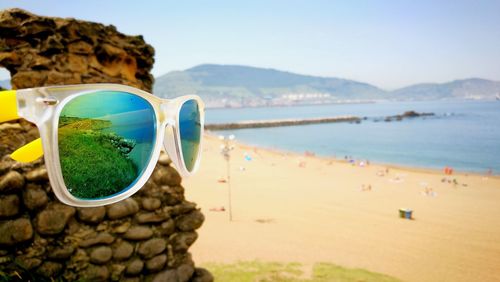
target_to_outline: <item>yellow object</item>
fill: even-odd
[[[6,91],[0,91],[0,122],[3,122],[12,120],[20,118],[18,115],[16,92],[15,90],[8,90]]]
[[[42,143],[40,138],[37,139],[29,143],[18,149],[10,155],[11,158],[19,162],[31,162],[36,160],[42,156],[43,156],[43,150]]]

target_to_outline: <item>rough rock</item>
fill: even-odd
[[[113,219],[119,219],[137,213],[139,210],[139,206],[135,200],[131,198],[122,201],[111,205],[107,208],[107,212],[108,218]]]
[[[153,282],[179,282],[179,278],[176,270],[165,270],[167,271],[163,271],[155,275],[154,279],[153,277]]]
[[[111,266],[111,275],[110,279],[113,281],[118,281],[122,276],[122,275],[126,268],[127,267],[121,264],[114,264],[112,265]]]
[[[165,250],[166,246],[166,243],[164,239],[158,238],[153,238],[151,239],[139,244],[137,251],[138,254],[145,258],[150,258],[161,253]]]
[[[101,82],[105,80],[111,83],[126,84],[151,91],[153,76],[149,73],[152,68],[153,62],[154,49],[149,45],[145,43],[141,36],[126,36],[118,32],[115,27],[72,19],[40,17],[19,9],[3,10],[0,19],[1,32],[0,51],[0,64],[10,70],[17,70],[11,73],[13,86],[17,88],[25,88],[50,84],[72,84]]]
[[[60,260],[69,258],[74,253],[75,249],[74,247],[70,245],[65,245],[67,246],[63,246],[50,251],[49,250],[48,256],[49,258],[57,260]]]
[[[34,170],[28,172],[25,176],[26,180],[33,182],[44,181],[45,181],[49,180],[48,175],[46,168],[42,167],[41,167]]]
[[[143,240],[151,238],[153,236],[153,232],[150,227],[142,226],[133,226],[135,227],[131,227],[124,235],[123,238],[130,240]]]
[[[140,273],[143,269],[144,265],[144,262],[139,259],[133,259],[129,264],[126,269],[126,273],[130,275],[136,275]]]
[[[83,273],[81,278],[80,281],[107,281],[110,275],[109,271],[107,267],[103,265],[99,266],[95,265],[90,265]]]
[[[53,235],[61,233],[64,229],[69,219],[73,216],[75,212],[75,208],[61,204],[56,203],[48,207],[42,211],[37,215],[36,222],[36,228],[39,233],[45,235]]]
[[[63,266],[59,263],[56,262],[46,261],[37,269],[37,273],[45,277],[49,278],[57,276],[62,270]]]
[[[24,190],[23,193],[23,201],[26,208],[30,210],[35,210],[41,208],[42,208],[48,203],[49,199],[46,192],[41,188],[41,186],[33,184],[28,184]]]
[[[175,232],[175,221],[171,219],[170,220],[163,222],[157,230],[162,236],[167,236]]]
[[[113,256],[114,259],[119,260],[125,260],[129,258],[133,253],[134,249],[133,245],[125,241],[123,241],[117,245],[114,249]]]
[[[141,282],[141,279],[138,277],[124,277],[119,281],[122,282]]]
[[[152,211],[156,210],[157,209],[161,206],[161,200],[156,198],[147,197],[142,199],[142,206],[145,210]]]
[[[159,164],[166,166],[170,165],[172,162],[168,155],[169,154],[163,153],[161,153],[158,161]]]
[[[85,240],[80,242],[80,247],[84,247],[85,248],[100,244],[110,244],[114,242],[115,238],[115,237],[106,232],[102,232],[104,233],[100,233],[93,237],[86,239]]]
[[[175,233],[170,239],[170,241],[173,246],[174,251],[179,252],[185,252],[196,240],[198,236],[196,232],[178,232],[180,233]]]
[[[24,177],[18,172],[16,171],[11,171],[6,174],[0,179],[0,192],[4,193],[7,192],[14,192],[18,191],[23,188],[25,181]]]
[[[182,180],[179,174],[174,168],[169,166],[169,167],[162,169],[158,169],[153,173],[152,177],[155,182],[159,185],[163,185],[174,186],[180,185]]]
[[[191,280],[193,282],[213,282],[214,280],[214,278],[212,274],[207,270],[203,268],[196,268],[193,276]]]
[[[0,222],[0,245],[13,245],[17,243],[23,242],[31,239],[33,235],[33,229],[30,220],[25,218],[21,218],[17,219]]]
[[[17,195],[13,194],[11,195],[0,195],[0,218],[5,217],[9,217],[15,215],[19,212],[19,198]]]
[[[180,282],[186,282],[190,280],[193,275],[195,270],[193,265],[189,264],[183,264],[177,268],[177,272],[178,278]]]
[[[151,272],[156,272],[162,269],[166,263],[167,259],[167,256],[163,254],[164,255],[159,255],[152,258],[146,261],[146,269]]]
[[[106,214],[106,210],[105,207],[100,206],[102,207],[79,208],[78,207],[77,213],[80,220],[87,223],[94,224],[101,222],[104,218]]]
[[[168,213],[162,212],[158,213],[154,212],[140,212],[142,213],[138,213],[135,217],[137,222],[141,224],[148,223],[157,223],[165,221],[169,219],[170,217]]]
[[[99,264],[103,264],[107,262],[112,258],[113,252],[111,248],[106,246],[100,246],[102,247],[98,247],[91,251],[90,256],[90,260],[92,263]]]
[[[195,210],[186,215],[178,216],[176,224],[178,229],[182,231],[192,231],[197,229],[201,226],[204,221],[205,217],[204,216],[199,210]]]

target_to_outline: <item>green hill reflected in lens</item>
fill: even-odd
[[[83,199],[94,199],[105,198],[126,191],[142,174],[148,164],[154,147],[156,127],[154,111],[149,103],[138,96],[122,92],[105,91],[82,95],[72,100],[63,108],[59,120],[59,131],[58,129],[60,162],[64,180],[69,192],[75,197]]]

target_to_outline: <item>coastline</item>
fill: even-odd
[[[422,167],[402,164],[388,163],[381,162],[377,161],[369,160],[372,165],[389,168],[401,170],[405,170],[413,172],[426,173],[441,175],[443,174],[443,169],[428,167]],[[256,148],[262,150],[275,153],[280,155],[285,154],[291,156],[302,157],[306,157],[305,155],[298,152],[279,148],[269,147],[251,144],[239,140],[233,142],[233,144],[240,146],[249,150],[252,150]],[[462,176],[467,176],[471,175],[487,177],[496,179],[500,180],[500,174],[487,175],[476,171],[456,170],[453,173],[453,175]],[[316,155],[312,156],[306,156],[309,157],[315,158],[326,161],[331,161],[346,164],[347,162],[341,159],[331,156]],[[214,131],[205,130],[205,137],[218,139],[218,135]],[[314,150],[309,152],[314,153]]]
[[[192,247],[192,253],[195,260],[202,264],[260,260],[264,262],[296,262],[308,267],[320,261],[353,268],[361,268],[393,276],[406,281],[492,281],[500,279],[500,271],[496,268],[500,263],[500,221],[496,215],[500,213],[500,179],[479,174],[455,174],[447,176],[439,170],[386,166],[374,163],[364,167],[354,166],[337,159],[304,155],[280,150],[270,150],[235,142],[230,161],[232,211],[233,221],[229,222],[228,185],[226,180],[227,164],[220,153],[221,142],[216,136],[207,135],[204,142],[200,169],[195,176],[183,180],[187,199],[198,203],[206,219],[199,232],[199,237]],[[413,220],[400,219],[398,212],[402,207],[413,210]]]

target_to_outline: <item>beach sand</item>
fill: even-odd
[[[307,266],[319,262],[329,262],[348,267],[362,268],[390,275],[406,281],[500,281],[500,178],[469,174],[455,174],[447,177],[441,171],[390,167],[387,176],[377,176],[378,171],[385,171],[386,166],[373,164],[364,167],[354,166],[347,162],[262,149],[235,143],[231,164],[232,209],[233,221],[229,223],[228,206],[228,185],[217,180],[226,177],[226,163],[220,152],[221,141],[214,136],[207,136],[203,145],[203,155],[200,169],[196,175],[183,181],[188,200],[198,203],[207,219],[199,231],[199,238],[191,249],[194,259],[198,264],[206,262],[229,262],[255,260],[302,263]],[[399,208],[413,209],[414,220],[400,219],[398,213]],[[459,185],[442,181],[443,178],[456,179]],[[226,212],[209,211],[223,205]],[[253,158],[250,162],[244,159],[245,152]],[[425,195],[425,187],[433,190]]]

